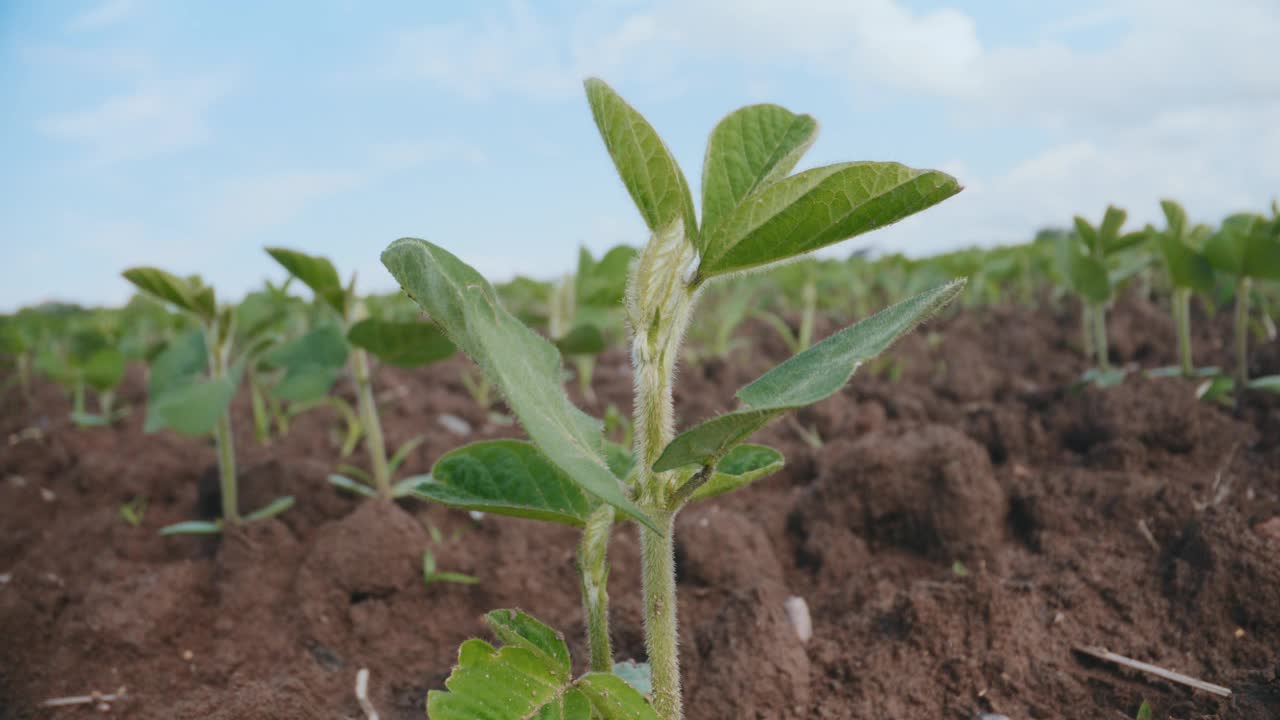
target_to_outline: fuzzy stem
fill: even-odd
[[[1106,308],[1104,304],[1097,304],[1091,313],[1094,331],[1094,347],[1096,352],[1098,367],[1103,371],[1109,371],[1110,367],[1108,341],[1106,329]]]
[[[1081,305],[1081,321],[1082,343],[1082,351],[1086,358],[1094,355],[1094,330],[1092,317],[1093,315],[1093,308],[1092,304],[1082,300]]]
[[[1236,283],[1234,324],[1235,340],[1236,369],[1235,377],[1237,393],[1243,393],[1248,380],[1248,325],[1249,297],[1251,286],[1251,279],[1246,276],[1241,276]]]
[[[643,593],[646,649],[652,670],[654,709],[662,720],[682,720],[673,534],[675,512],[668,508],[674,488],[674,472],[653,472],[652,467],[674,435],[672,384],[680,345],[697,292],[685,279],[685,272],[696,259],[696,252],[680,225],[655,234],[633,264],[627,290],[627,313],[633,339],[632,355],[635,372],[634,420],[636,469],[632,489],[640,506],[663,532],[659,534],[641,527]]]
[[[1190,302],[1191,292],[1189,288],[1175,288],[1173,296],[1174,317],[1176,325],[1180,370],[1184,377],[1191,377],[1194,372],[1190,327]]]
[[[607,549],[615,514],[612,506],[602,505],[588,519],[579,548],[578,564],[582,585],[582,592],[587,624],[587,633],[591,670],[597,672],[613,672],[613,656],[609,632],[607,580],[608,576]]]
[[[229,407],[224,410],[215,428],[215,442],[218,460],[223,522],[236,526],[242,522],[238,508],[237,472],[235,458],[231,420],[231,411]],[[230,341],[224,338],[216,321],[206,333],[206,342],[209,355],[210,377],[215,380],[224,378],[228,372],[229,348]]]
[[[365,443],[371,466],[375,487],[380,498],[389,499],[393,497],[387,456],[381,427],[376,407],[367,352],[363,349],[357,348],[352,350],[352,367],[356,388],[361,423],[365,433]]]

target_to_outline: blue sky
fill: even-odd
[[[1233,210],[1260,208],[1280,191],[1280,79],[1272,47],[1280,32],[1280,4],[1273,0],[1068,2],[877,0],[619,0],[604,2],[365,2],[252,3],[98,0],[80,3],[8,1],[0,5],[0,243],[0,311],[51,298],[93,303],[120,303],[130,292],[118,271],[138,263],[203,274],[230,297],[281,274],[260,248],[278,244],[329,255],[344,273],[358,271],[365,290],[393,287],[376,258],[389,241],[410,234],[439,242],[497,279],[519,273],[550,277],[571,267],[577,248],[643,243],[646,234],[594,131],[579,84],[586,75],[601,75],[643,112],[667,140],[696,188],[706,134],[724,113],[743,104],[770,101],[817,116],[823,131],[802,167],[843,160],[882,159],[951,171],[968,189],[938,209],[845,245],[924,253],[970,244],[1020,241],[1043,225],[1067,223],[1074,212],[1098,216],[1109,201],[1127,206],[1135,222],[1157,219],[1159,197],[1179,197],[1197,219],[1214,220]]]

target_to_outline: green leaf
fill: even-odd
[[[710,479],[695,491],[690,498],[691,502],[720,495],[741,488],[778,471],[784,466],[784,457],[780,452],[767,446],[751,444],[742,444],[731,449],[720,461]]]
[[[154,399],[173,389],[183,386],[203,376],[206,371],[208,359],[204,333],[198,330],[193,330],[170,341],[151,363],[148,384],[148,396]]]
[[[211,433],[222,416],[228,409],[235,392],[235,383],[231,377],[195,381],[167,390],[162,394],[150,397],[144,431],[151,432],[167,428],[192,436],[201,436]]]
[[[1149,703],[1144,699],[1140,706],[1136,716],[1136,720],[1154,720],[1154,713]]]
[[[85,380],[91,387],[100,392],[106,392],[116,387],[122,381],[125,371],[125,359],[123,354],[113,346],[99,350],[89,357],[82,368]]]
[[[1098,232],[1086,219],[1080,216],[1074,216],[1073,223],[1075,227],[1076,233],[1087,249],[1091,252],[1097,252],[1099,244]]]
[[[273,517],[282,513],[291,508],[295,503],[295,498],[291,496],[283,496],[274,500],[269,504],[250,513],[244,517],[244,522],[252,522],[262,520]]]
[[[270,390],[274,397],[291,402],[302,403],[316,401],[326,396],[345,366],[348,354],[348,345],[340,328],[335,323],[327,323],[303,335],[280,345],[264,356],[263,360],[270,366],[283,369],[285,374],[281,381]]]
[[[212,521],[186,521],[170,525],[163,528],[159,531],[159,535],[166,536],[184,534],[216,534],[222,532],[222,527],[220,523]]]
[[[608,466],[615,476],[621,480],[625,480],[635,466],[635,460],[631,450],[624,445],[606,440],[604,450]]]
[[[445,250],[423,240],[405,238],[394,242],[382,255],[383,262],[404,289],[484,371],[487,377],[499,388],[535,444],[550,461],[584,489],[656,531],[656,527],[625,494],[620,481],[609,471],[602,453],[602,424],[572,405],[562,385],[563,366],[556,348],[505,310],[492,287],[479,273]]]
[[[583,323],[575,326],[563,337],[555,339],[554,343],[563,355],[596,355],[606,350],[606,341],[600,329],[596,325]]]
[[[702,226],[705,233],[713,232],[718,223],[752,193],[776,180],[786,176],[795,166],[817,137],[818,122],[810,115],[797,115],[778,105],[761,104],[744,107],[729,114],[717,124],[710,136],[703,165],[702,184]]]
[[[1094,303],[1102,303],[1110,299],[1112,288],[1107,269],[1102,262],[1092,257],[1073,251],[1069,259],[1069,267],[1070,281],[1073,288],[1088,301]]]
[[[1159,201],[1167,223],[1167,233],[1180,241],[1184,239],[1188,230],[1188,217],[1184,208],[1175,201],[1167,199]]]
[[[427,702],[428,715],[435,720],[660,720],[640,692],[612,673],[588,673],[576,681],[572,679],[568,651],[561,634],[520,611],[500,610],[489,614],[486,618],[493,632],[505,643],[500,649],[480,640],[468,640],[460,647],[458,663],[446,681],[447,691],[430,690]]]
[[[136,267],[123,271],[123,276],[141,290],[173,305],[196,315],[207,322],[212,320],[216,315],[217,311],[215,298],[210,288],[198,288],[189,281],[157,268],[149,267]]]
[[[623,182],[650,230],[656,233],[672,225],[678,220],[682,222],[685,233],[691,238],[696,238],[698,227],[688,183],[672,155],[657,133],[641,114],[620,97],[608,84],[596,78],[589,78],[584,85],[596,126]]]
[[[617,308],[623,300],[628,273],[631,263],[638,251],[634,248],[623,244],[610,249],[597,263],[586,248],[580,248],[578,269],[576,277],[576,298],[578,306],[588,306],[610,308]]]
[[[1273,393],[1280,394],[1280,375],[1271,375],[1252,379],[1247,383],[1247,387],[1251,389],[1264,390]]]
[[[962,188],[952,176],[937,171],[912,169],[897,163],[855,162],[820,167],[779,180],[747,198],[702,239],[703,258],[698,273],[700,279],[750,269],[798,256],[898,221],[958,193]]]
[[[784,412],[812,404],[831,396],[847,383],[859,365],[885,351],[891,344],[937,312],[963,291],[964,281],[958,280],[919,294],[840,331],[777,366],[737,392],[744,409],[711,419],[679,435],[666,447],[652,469],[659,472],[695,464],[705,466],[726,456],[729,451],[771,420]]]
[[[344,318],[347,316],[348,304],[347,293],[333,264],[326,258],[280,247],[268,247],[265,251],[287,270],[310,288],[318,298],[322,300]]]
[[[454,354],[456,348],[441,329],[433,323],[412,321],[392,321],[369,318],[354,324],[349,331],[347,337],[351,344],[366,350],[388,364],[404,368],[415,368],[442,360]]]
[[[511,516],[544,520],[581,527],[599,503],[554,465],[531,443],[513,440],[495,440],[473,443],[449,452],[437,460],[430,475],[415,485],[414,494],[452,507]]]
[[[1250,214],[1235,214],[1224,219],[1219,230],[1210,237],[1205,246],[1204,254],[1214,268],[1234,276],[1240,276],[1247,273],[1245,258],[1249,238],[1253,233],[1255,224],[1261,220],[1258,216]]]
[[[1102,243],[1102,249],[1104,253],[1109,255],[1118,250],[1114,245],[1120,238],[1119,232],[1127,218],[1127,211],[1110,204],[1105,211],[1103,219],[1098,231],[1098,236]]]
[[[345,476],[337,474],[330,474],[327,479],[329,483],[339,488],[356,494],[360,494],[372,498],[377,498],[377,491],[370,487]]]
[[[1171,231],[1159,236],[1159,247],[1164,258],[1172,283],[1175,287],[1188,288],[1202,292],[1212,291],[1214,284],[1214,276],[1213,267],[1205,256],[1190,247]]]

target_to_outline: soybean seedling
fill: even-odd
[[[635,254],[635,249],[627,246],[618,246],[608,252],[597,262],[586,248],[580,249],[577,275],[568,275],[553,289],[548,305],[548,334],[561,353],[575,363],[580,395],[590,402],[596,401],[591,384],[596,356],[608,347],[607,333],[615,327],[621,329],[619,308],[625,285],[628,268]]]
[[[1207,242],[1204,253],[1210,264],[1221,273],[1234,278],[1234,302],[1235,370],[1233,379],[1236,387],[1243,389],[1249,385],[1248,362],[1248,341],[1250,298],[1254,281],[1280,280],[1280,208],[1273,203],[1273,217],[1269,219],[1253,214],[1232,215],[1224,220],[1219,230]]]
[[[1214,270],[1202,248],[1212,230],[1203,224],[1190,228],[1186,212],[1180,204],[1171,200],[1162,200],[1160,204],[1168,225],[1162,232],[1148,226],[1147,234],[1162,256],[1172,290],[1171,313],[1174,319],[1178,352],[1178,365],[1173,370],[1185,377],[1196,376],[1192,353],[1190,300],[1195,292],[1210,292],[1215,286]],[[1156,371],[1156,375],[1169,374]]]
[[[744,486],[782,467],[777,450],[743,442],[772,419],[835,394],[856,369],[957,296],[964,284],[956,281],[927,291],[833,335],[779,365],[739,391],[740,409],[676,433],[671,392],[679,347],[701,289],[728,276],[771,266],[894,222],[956,194],[961,188],[949,174],[879,162],[840,163],[788,175],[816,137],[817,122],[775,105],[752,105],[729,114],[711,133],[703,173],[701,224],[682,172],[651,125],[606,84],[593,78],[586,83],[588,101],[610,157],[653,235],[631,266],[624,304],[635,366],[634,443],[630,450],[605,443],[599,422],[572,405],[561,384],[561,358],[556,348],[505,310],[492,287],[478,272],[441,247],[420,239],[399,239],[383,253],[382,261],[405,290],[492,379],[532,441],[488,441],[465,446],[441,457],[416,491],[422,496],[459,507],[564,523],[584,529],[578,555],[592,672],[575,680],[570,676],[567,652],[557,632],[512,610],[491,614],[491,627],[506,645],[500,651],[476,639],[464,644],[446,690],[428,694],[428,713],[437,720],[476,717],[467,709],[483,704],[495,718],[597,715],[610,718],[682,718],[675,591],[674,518],[686,504]],[[652,672],[651,703],[614,674],[608,634],[605,548],[616,515],[638,522],[641,536],[646,648]]]
[[[295,502],[291,496],[284,496],[245,516],[239,513],[236,461],[233,440],[230,406],[244,369],[245,359],[235,346],[236,313],[234,307],[218,305],[214,290],[194,279],[188,280],[152,267],[138,267],[124,271],[123,276],[143,291],[193,317],[199,323],[200,329],[173,340],[152,364],[148,388],[147,431],[170,428],[187,435],[202,436],[213,435],[218,459],[222,517],[215,521],[190,521],[168,526],[161,530],[161,534],[219,533],[227,526],[269,518],[286,511]]]
[[[400,321],[368,316],[367,309],[355,292],[355,276],[344,286],[333,264],[326,258],[274,246],[265,251],[314,292],[318,302],[326,306],[336,317],[341,326],[325,325],[315,332],[323,333],[325,345],[342,344],[344,360],[349,343],[350,370],[359,410],[359,426],[364,439],[370,467],[367,473],[352,467],[343,468],[367,481],[362,482],[342,474],[331,474],[327,480],[337,487],[366,496],[389,499],[409,494],[410,484],[392,482],[392,477],[410,452],[421,442],[420,438],[410,439],[388,458],[372,381],[369,353],[385,362],[402,367],[415,367],[443,359],[453,354],[455,348],[434,324],[416,321]],[[331,382],[329,362],[301,374],[302,383],[317,372],[319,383]],[[296,349],[299,362],[316,355],[308,345]]]
[[[428,547],[423,553],[422,570],[424,583],[429,586],[434,583],[441,582],[466,585],[475,584],[480,580],[476,577],[462,573],[447,571],[438,571],[437,562],[432,551]]]
[[[1127,212],[1114,206],[1108,206],[1100,225],[1096,227],[1078,215],[1074,219],[1078,243],[1068,245],[1066,262],[1068,279],[1072,287],[1082,297],[1082,328],[1086,349],[1091,348],[1096,355],[1097,368],[1100,382],[1113,382],[1106,328],[1106,310],[1114,295],[1116,288],[1145,264],[1145,259],[1134,263],[1134,258],[1122,256],[1124,252],[1139,245],[1146,238],[1143,233],[1120,234],[1121,229],[1127,217]]]

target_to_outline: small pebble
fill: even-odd
[[[1234,632],[1234,636],[1237,638],[1242,638],[1245,636],[1245,632],[1243,628],[1237,628]]]
[[[12,579],[12,573],[4,573],[0,575],[0,585],[4,585],[9,583]]]
[[[809,641],[813,633],[810,613],[806,602],[802,597],[792,596],[785,599],[784,606],[795,632],[802,643]]]
[[[52,502],[56,500],[56,494],[52,491],[46,488],[41,488],[40,492],[42,499],[46,502]]]
[[[438,416],[438,423],[454,434],[465,437],[471,434],[473,430],[471,424],[465,420],[453,414],[446,413]]]
[[[16,488],[22,488],[27,485],[27,481],[25,477],[21,475],[12,475],[8,477],[8,482]]]
[[[188,662],[192,661],[194,657],[194,653],[190,650],[184,650],[181,656],[183,660]]]

